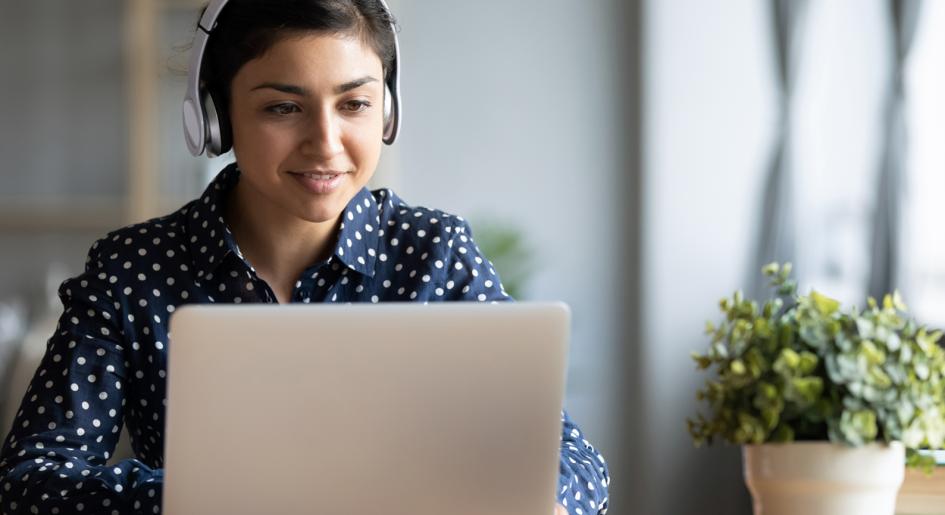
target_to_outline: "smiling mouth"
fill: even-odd
[[[330,180],[336,177],[336,176],[344,174],[348,172],[330,171],[328,172],[288,172],[294,175],[301,176],[309,179],[316,180]]]
[[[294,171],[289,173],[305,191],[317,195],[325,195],[337,191],[346,181],[345,176],[351,173],[333,170],[315,170],[313,171]]]

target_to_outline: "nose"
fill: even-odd
[[[342,133],[339,120],[330,109],[320,109],[312,115],[309,122],[305,128],[305,136],[302,141],[302,151],[307,155],[313,156],[323,160],[327,160],[343,152]]]

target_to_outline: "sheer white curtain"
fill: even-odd
[[[770,162],[765,172],[761,204],[759,230],[754,266],[749,276],[753,298],[764,298],[768,292],[767,282],[757,274],[761,267],[772,261],[787,262],[795,258],[796,247],[795,220],[797,194],[795,190],[794,139],[797,105],[795,100],[802,52],[803,30],[808,1],[804,0],[771,0],[769,4],[770,24],[774,53],[773,58],[778,96],[778,119]]]
[[[872,218],[873,228],[869,293],[878,299],[899,286],[900,237],[902,202],[902,188],[905,178],[908,153],[908,134],[905,107],[904,77],[923,0],[887,0],[887,10],[891,29],[889,50],[892,65],[887,76],[883,118],[884,143],[875,193],[875,207]]]
[[[795,261],[802,292],[812,287],[847,303],[863,305],[869,281],[871,260],[872,219],[875,203],[878,165],[884,146],[882,116],[890,67],[888,0],[821,0],[810,4],[799,75],[793,155],[795,170],[797,240]]]
[[[794,225],[793,258],[802,292],[814,287],[849,304],[863,305],[866,296],[898,287],[921,322],[945,327],[945,239],[942,228],[945,215],[945,64],[945,2],[904,0],[820,0],[809,5],[798,53],[789,152],[792,220]]]
[[[917,318],[926,323],[945,328],[945,1],[924,1],[905,77],[906,115],[909,137],[909,148],[904,186],[899,270],[900,286],[906,299]]]

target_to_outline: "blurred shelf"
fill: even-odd
[[[896,515],[945,515],[945,467],[939,466],[934,470],[933,475],[929,476],[918,470],[907,469],[904,482],[898,495],[896,511]]]
[[[163,133],[161,114],[172,108],[175,115],[180,112],[176,104],[167,107],[161,96],[163,61],[162,50],[168,46],[165,29],[191,34],[196,23],[196,11],[206,5],[207,0],[134,0],[113,5],[115,21],[123,24],[127,47],[121,61],[109,62],[109,66],[121,66],[123,70],[120,80],[128,94],[126,99],[128,146],[127,162],[115,173],[123,174],[127,190],[115,196],[75,198],[58,192],[43,196],[42,192],[24,198],[8,192],[6,198],[0,197],[0,234],[32,232],[107,231],[171,212],[193,198],[192,186],[171,180],[172,190],[167,190],[168,184],[162,184],[162,170],[181,170],[180,161],[168,156],[172,153],[161,146]],[[189,196],[185,201],[174,198],[179,194]],[[183,11],[194,11],[193,17]],[[175,128],[180,126],[175,116]]]
[[[90,200],[70,202],[50,201],[48,199],[0,201],[0,231],[9,232],[96,230],[118,225],[126,218],[124,206],[114,200]]]
[[[132,214],[138,211],[121,203],[125,199],[85,199],[69,201],[64,200],[33,199],[29,200],[0,200],[0,233],[18,233],[42,231],[47,232],[90,231],[107,232],[145,219]],[[164,198],[158,202],[160,215],[170,213],[181,207],[189,200]]]

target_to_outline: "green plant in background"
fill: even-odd
[[[881,305],[870,297],[866,310],[843,310],[838,302],[813,290],[809,295],[798,295],[796,282],[790,279],[791,265],[769,264],[763,270],[777,293],[761,307],[738,292],[719,301],[723,319],[718,325],[707,323],[706,334],[712,338],[707,353],[692,355],[700,370],[711,369],[714,374],[697,393],[697,400],[707,403],[710,415],[688,420],[690,434],[697,445],[711,443],[717,438],[735,444],[754,444],[800,440],[824,440],[856,446],[870,443],[900,441],[906,446],[909,465],[934,466],[933,458],[916,453],[919,448],[942,448],[945,443],[945,351],[937,344],[942,332],[930,332],[910,318],[898,293],[884,297]]]
[[[477,223],[473,228],[474,238],[482,254],[491,261],[497,272],[507,293],[514,298],[521,300],[525,285],[529,279],[534,269],[533,255],[531,250],[525,245],[522,232],[513,226],[493,221],[487,221],[482,223]]]

